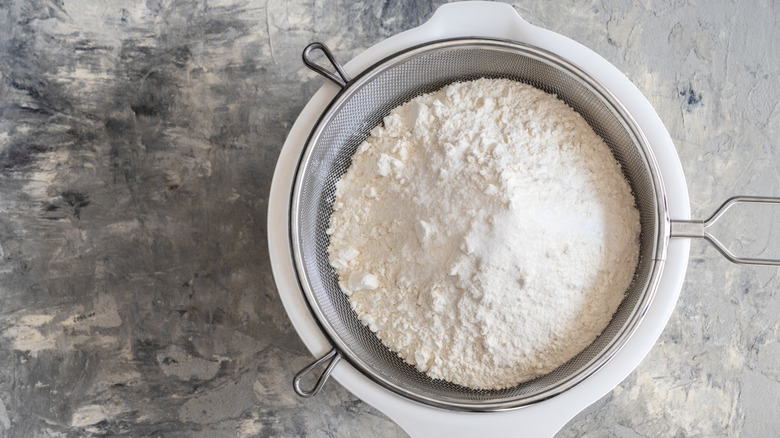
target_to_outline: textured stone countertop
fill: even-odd
[[[293,395],[291,376],[312,359],[285,314],[271,275],[266,238],[267,199],[275,162],[294,119],[324,80],[301,65],[300,54],[306,43],[321,39],[344,61],[383,39],[424,22],[440,2],[397,1],[131,0],[13,0],[0,2],[0,437],[144,436],[187,437],[277,436],[398,437],[406,434],[386,417],[331,381],[319,396],[304,400]],[[511,3],[526,20],[581,42],[620,68],[650,100],[674,139],[687,178],[693,217],[704,218],[732,194],[780,195],[780,90],[779,7],[775,1],[528,1]],[[777,437],[780,429],[780,279],[777,268],[734,266],[709,245],[693,241],[686,281],[668,326],[645,360],[619,387],[570,421],[557,437]],[[742,254],[780,254],[780,210],[745,208],[735,212],[721,233]]]

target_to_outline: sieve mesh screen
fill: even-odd
[[[607,360],[627,338],[652,298],[653,280],[658,274],[660,215],[663,205],[659,179],[649,150],[634,123],[624,115],[608,93],[578,68],[546,52],[520,44],[480,39],[466,39],[434,43],[396,55],[374,66],[355,79],[334,100],[313,131],[300,162],[292,200],[291,227],[296,268],[305,294],[320,323],[348,360],[377,382],[411,399],[436,406],[470,410],[491,410],[518,407],[556,394],[579,382]],[[608,326],[592,344],[570,361],[543,377],[504,390],[475,390],[431,378],[407,364],[384,346],[374,334],[359,321],[346,296],[339,289],[336,274],[328,262],[328,237],[326,233],[331,215],[336,183],[349,167],[356,148],[392,109],[421,94],[437,90],[453,82],[483,78],[512,78],[556,95],[580,113],[611,149],[631,186],[640,215],[641,227],[639,261],[632,284]]]

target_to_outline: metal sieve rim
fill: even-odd
[[[657,164],[645,137],[630,114],[609,89],[582,68],[550,52],[528,44],[489,38],[457,38],[430,42],[401,51],[387,57],[373,65],[345,84],[323,112],[308,137],[294,175],[294,185],[290,201],[290,240],[296,276],[309,308],[315,319],[329,340],[340,352],[345,359],[373,381],[392,391],[413,401],[432,406],[459,411],[497,411],[514,409],[544,400],[566,391],[590,376],[610,360],[630,338],[650,305],[655,294],[663,268],[670,231],[664,190]],[[340,336],[324,314],[312,289],[309,276],[302,257],[299,221],[302,182],[310,164],[311,155],[320,136],[341,107],[356,93],[376,76],[397,65],[435,51],[466,47],[511,51],[541,61],[572,77],[585,86],[607,106],[640,146],[639,152],[646,162],[653,185],[652,190],[656,204],[656,217],[654,230],[652,267],[645,290],[630,316],[604,351],[592,359],[577,373],[544,391],[525,397],[512,397],[483,401],[431,397],[409,388],[397,385],[373,370]]]

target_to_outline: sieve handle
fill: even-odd
[[[318,394],[324,384],[332,372],[336,364],[340,361],[341,357],[340,353],[335,348],[331,350],[324,356],[316,360],[295,375],[293,381],[293,386],[296,393],[302,397],[310,397]],[[327,362],[329,362],[326,368],[318,378],[316,383],[312,389],[306,390],[301,387],[301,380],[318,366]]]
[[[751,265],[780,266],[780,259],[764,258],[748,258],[738,257],[729,250],[714,236],[709,232],[708,228],[717,222],[720,217],[730,208],[736,204],[741,203],[768,204],[775,204],[780,205],[780,197],[735,196],[727,200],[710,218],[705,221],[687,220],[671,220],[671,237],[696,238],[702,238],[708,241],[725,257],[733,263]]]
[[[319,42],[313,42],[304,49],[302,56],[303,62],[307,67],[334,82],[342,88],[345,88],[347,83],[349,83],[351,79],[326,45]],[[318,49],[323,52],[327,59],[336,70],[338,76],[320,65],[311,60],[311,52]]]

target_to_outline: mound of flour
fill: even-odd
[[[338,274],[341,287],[362,322],[403,359],[431,377],[478,389],[500,389],[544,375],[569,360],[592,342],[608,324],[631,281],[638,257],[639,218],[631,191],[608,147],[579,115],[553,95],[511,80],[480,79],[472,82],[455,83],[439,91],[418,97],[392,111],[357,150],[346,174],[339,180],[328,233],[330,262]]]

